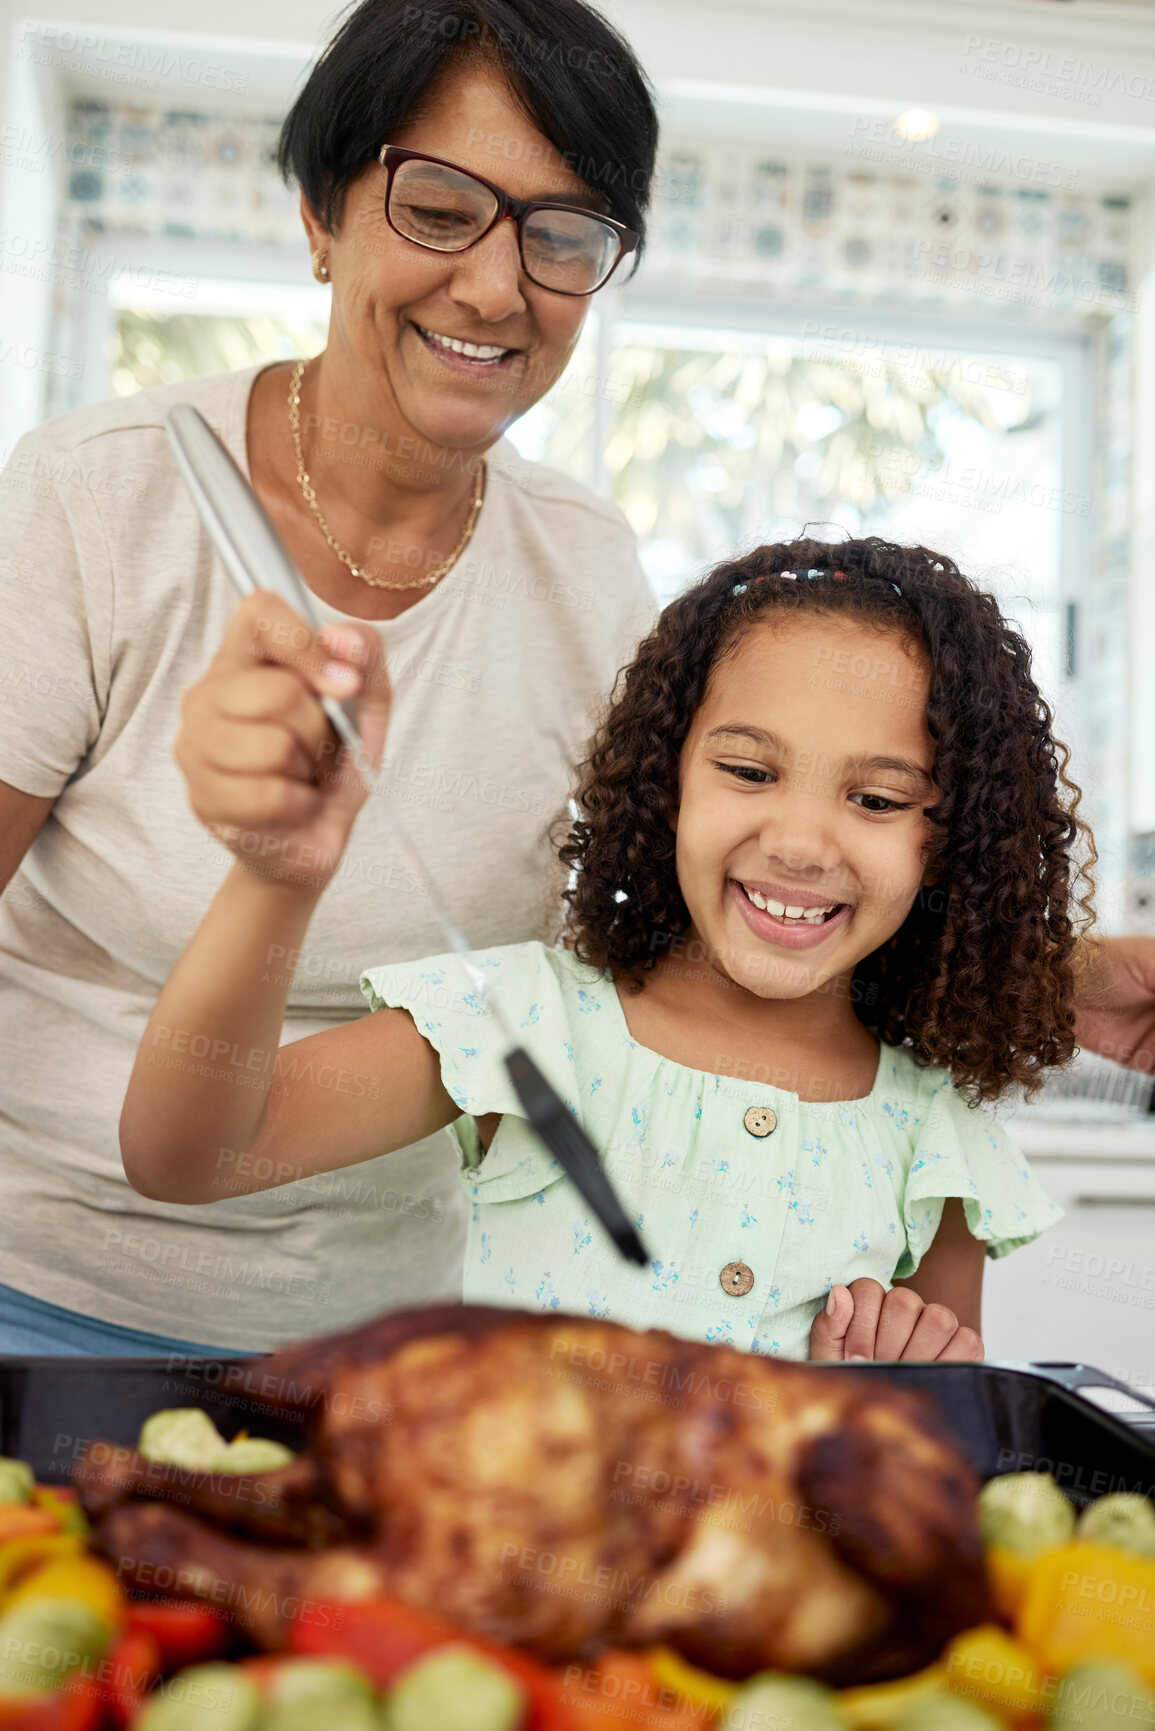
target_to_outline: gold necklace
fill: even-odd
[[[462,536],[452,553],[432,571],[410,581],[393,581],[358,566],[335,539],[320,509],[312,482],[305,467],[300,425],[300,389],[307,361],[302,359],[296,365],[291,376],[288,401],[290,422],[297,464],[297,481],[302,493],[330,548],[353,575],[378,588],[401,591],[430,587],[442,579],[453,567],[468,544],[474,532],[485,494],[486,466],[484,459],[480,460],[470,513]]]

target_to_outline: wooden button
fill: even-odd
[[[727,1293],[737,1296],[744,1296],[753,1288],[754,1276],[749,1266],[742,1262],[731,1262],[724,1267],[720,1276],[720,1283]]]
[[[777,1121],[776,1113],[770,1107],[760,1106],[752,1106],[746,1110],[743,1120],[745,1129],[755,1137],[762,1138],[772,1133],[776,1127]]]

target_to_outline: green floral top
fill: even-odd
[[[567,953],[530,942],[477,953],[509,1022],[590,1135],[653,1260],[640,1269],[623,1261],[562,1170],[528,1127],[505,1070],[503,1040],[455,956],[367,969],[360,983],[372,1007],[404,1007],[439,1054],[443,1084],[466,1115],[453,1126],[473,1204],[464,1275],[466,1301],[584,1314],[786,1357],[806,1358],[810,1326],[832,1286],[869,1275],[885,1285],[914,1272],[937,1231],[945,1198],[962,1197],[969,1229],[997,1257],[1029,1241],[1061,1217],[997,1122],[961,1099],[943,1069],[919,1067],[907,1050],[883,1045],[872,1092],[849,1102],[817,1103],[768,1085],[689,1069],[638,1044],[629,1034],[614,984]],[[483,1154],[474,1117],[495,1111],[504,1115],[489,1150]]]

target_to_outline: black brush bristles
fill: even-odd
[[[628,1217],[602,1166],[594,1146],[578,1122],[524,1050],[516,1047],[504,1058],[509,1076],[532,1128],[589,1205],[624,1258],[642,1267],[650,1260],[638,1232]]]

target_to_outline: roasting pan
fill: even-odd
[[[976,1470],[985,1479],[1014,1471],[1049,1471],[1078,1504],[1110,1491],[1127,1490],[1155,1496],[1155,1403],[1093,1367],[1071,1364],[889,1364],[828,1367],[840,1375],[886,1380],[927,1394],[951,1429]],[[301,1412],[273,1411],[262,1397],[262,1359],[174,1358],[103,1359],[51,1357],[0,1357],[0,1454],[29,1461],[41,1483],[66,1483],[89,1438],[132,1446],[145,1418],[162,1407],[202,1406],[227,1438],[243,1429],[299,1447],[303,1442],[307,1388],[300,1391]],[[1127,1422],[1087,1397],[1089,1391],[1127,1415]]]

